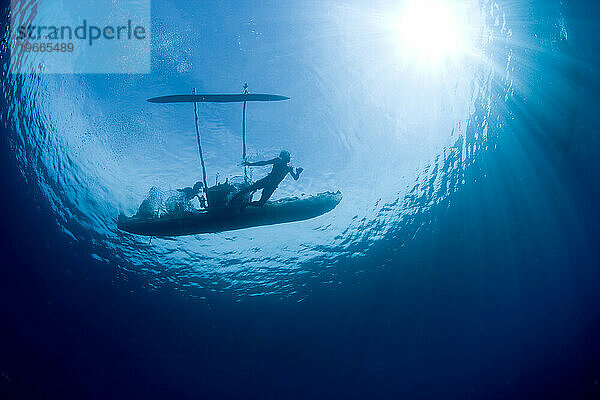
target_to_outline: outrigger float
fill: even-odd
[[[165,104],[176,103],[194,103],[195,126],[198,149],[202,170],[203,188],[206,200],[205,206],[201,209],[176,215],[166,214],[159,216],[135,215],[130,217],[120,214],[116,225],[120,230],[135,234],[149,236],[177,236],[219,232],[306,220],[320,216],[332,210],[340,203],[342,196],[340,192],[328,192],[270,201],[259,207],[249,206],[245,207],[250,201],[252,193],[245,197],[242,204],[229,204],[233,194],[251,183],[245,166],[243,182],[237,184],[227,182],[208,187],[207,177],[198,122],[198,103],[212,102],[221,103],[243,103],[242,114],[242,159],[247,162],[246,145],[246,110],[248,102],[267,102],[288,100],[288,97],[278,95],[249,93],[247,83],[242,94],[195,94],[195,88],[192,95],[173,95],[150,98],[148,102]]]

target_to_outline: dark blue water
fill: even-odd
[[[412,47],[386,28],[398,5],[392,2],[203,2],[199,5],[157,0],[152,3],[152,73],[145,75],[12,74],[7,45],[8,7],[2,7],[2,195],[3,202],[0,301],[0,398],[213,398],[600,399],[600,256],[597,244],[599,185],[599,7],[594,1],[447,1],[460,23],[461,49],[443,53],[418,49],[445,41],[441,34]],[[286,180],[275,197],[340,189],[345,198],[335,211],[311,221],[204,236],[151,240],[117,231],[116,215],[134,212],[152,185],[167,193],[196,181],[200,175],[190,109],[166,108],[144,102],[147,97],[192,90],[238,92],[246,80],[256,92],[282,93],[293,98],[289,103],[251,106],[249,117],[249,154],[254,160],[287,148],[305,172],[299,181]],[[210,178],[239,174],[240,109],[211,105],[200,107],[200,119]],[[435,20],[450,37],[454,27],[449,16]]]

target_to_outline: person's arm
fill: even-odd
[[[274,158],[274,159],[262,161],[254,162],[244,162],[243,165],[248,166],[264,166],[273,164],[276,162],[277,158]]]
[[[292,176],[294,180],[298,180],[300,176],[300,174],[303,172],[303,168],[296,168],[295,172],[294,170],[290,168],[290,172],[289,172],[291,176]]]

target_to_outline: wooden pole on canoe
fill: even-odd
[[[200,133],[199,130],[198,121],[197,102],[194,102],[195,125],[196,133],[198,148],[202,169],[203,181],[205,195],[207,192],[208,187],[207,184],[207,177],[205,165],[203,156]],[[194,96],[196,94],[196,90],[194,87],[193,92]]]
[[[247,160],[246,136],[246,109],[247,103],[245,100],[243,103],[243,110],[242,131],[243,151],[243,155],[242,153],[244,164]],[[246,83],[245,82],[243,90],[243,94],[248,94],[248,84]],[[245,181],[249,180],[248,179],[247,172],[247,166],[244,165],[244,173]]]

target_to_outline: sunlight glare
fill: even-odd
[[[393,25],[394,35],[394,40],[403,56],[415,57],[417,61],[433,64],[456,58],[464,49],[463,26],[455,11],[446,3],[438,1],[430,1],[416,0],[408,2],[397,18]]]

